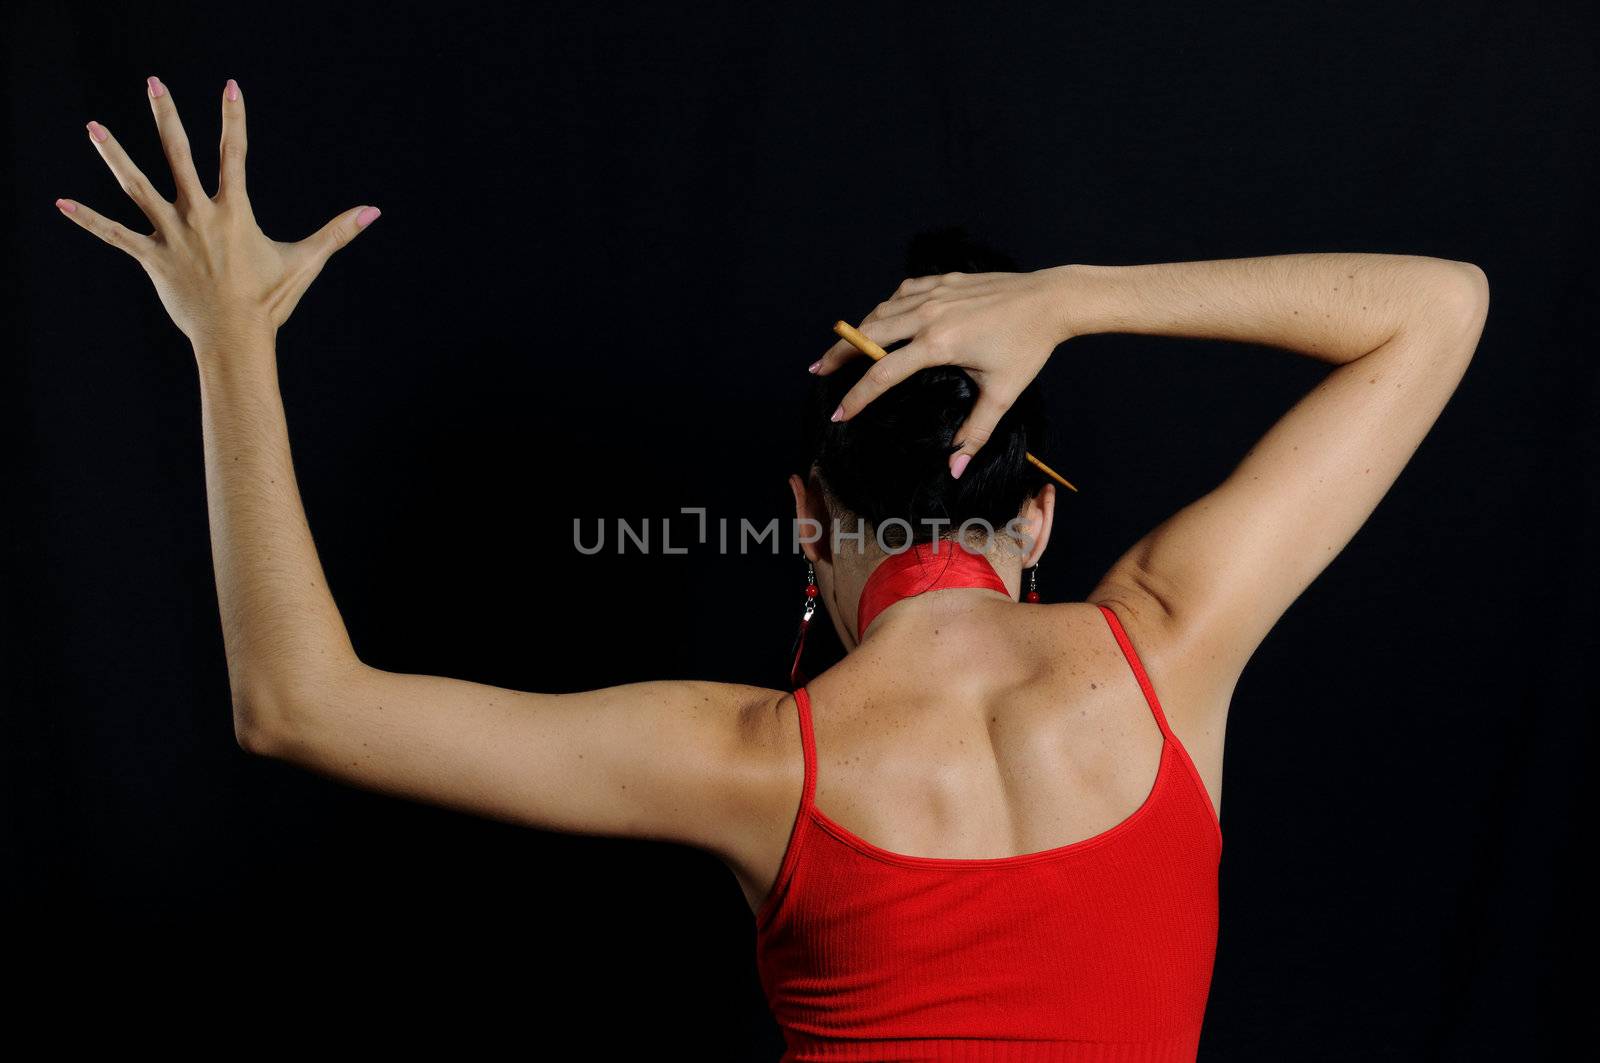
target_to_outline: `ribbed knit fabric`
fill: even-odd
[[[817,760],[807,689],[794,690],[805,759],[802,800],[773,890],[757,914],[758,973],[788,1046],[784,1061],[942,1060],[975,1063],[1168,1063],[1194,1060],[1210,984],[1218,928],[1217,881],[1222,839],[1215,812],[1193,763],[1170,727],[1131,643],[1111,609],[1100,606],[1165,738],[1155,781],[1144,803],[1126,820],[1088,839],[1041,852],[996,859],[919,858],[885,851],[848,831],[814,807]]]

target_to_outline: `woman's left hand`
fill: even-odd
[[[63,214],[104,241],[128,253],[144,267],[172,320],[194,345],[197,358],[212,357],[240,336],[271,335],[284,323],[329,258],[380,214],[374,206],[355,207],[340,214],[317,232],[295,243],[268,239],[256,223],[245,188],[246,125],[244,101],[236,83],[229,79],[222,93],[221,167],[216,196],[207,195],[194,168],[188,140],[170,92],[156,77],[150,77],[146,90],[177,191],[173,203],[163,198],[106,128],[93,120],[86,125],[93,145],[156,231],[147,235],[136,233],[71,199],[56,200]]]

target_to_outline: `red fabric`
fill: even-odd
[[[985,557],[948,541],[917,544],[898,553],[890,554],[874,569],[862,591],[858,605],[857,640],[861,639],[874,618],[887,607],[902,599],[936,589],[956,587],[985,587],[1010,595],[1010,591]]]
[[[1100,606],[1165,738],[1156,777],[1145,802],[1126,820],[1091,838],[1040,852],[997,859],[944,859],[903,855],[882,850],[835,823],[814,805],[818,761],[807,689],[794,690],[804,755],[804,787],[788,847],[771,894],[756,916],[759,977],[788,1044],[785,1061],[929,1060],[1160,1063],[1194,1060],[1210,983],[1217,935],[1217,877],[1222,835],[1208,795],[1185,749],[1170,729],[1144,669],[1113,611]],[[989,585],[968,566],[955,582],[940,585]]]

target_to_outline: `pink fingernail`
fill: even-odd
[[[808,372],[813,374],[817,373],[823,361],[819,360],[811,364],[808,368]]]
[[[359,227],[364,228],[381,215],[379,208],[370,206],[364,208],[357,216],[356,221]]]
[[[165,88],[156,76],[150,76],[147,81],[152,98],[158,98],[165,94]]]
[[[109,135],[108,131],[96,121],[89,121],[86,127],[92,138],[97,142],[105,142]]]
[[[968,465],[971,459],[971,455],[967,454],[961,454],[955,458],[951,465],[952,478],[959,479]]]
[[[76,205],[70,201],[65,199],[56,199],[55,204],[62,212],[70,214],[76,211]]]
[[[236,81],[230,78],[226,84],[226,98],[231,101],[237,101],[239,98],[239,88]]]
[[[843,414],[842,403],[833,413],[830,418],[830,421],[835,422],[840,422],[843,418]]]

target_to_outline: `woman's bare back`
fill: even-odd
[[[915,604],[886,611],[862,646],[808,685],[818,765],[815,800],[816,811],[874,847],[904,856],[949,859],[995,859],[1059,848],[1109,831],[1138,811],[1152,791],[1163,752],[1163,734],[1103,612],[1094,604],[1018,605],[982,591],[952,590],[923,595]],[[793,765],[784,781],[791,821],[802,785],[801,738],[792,697],[775,706],[774,740]]]

